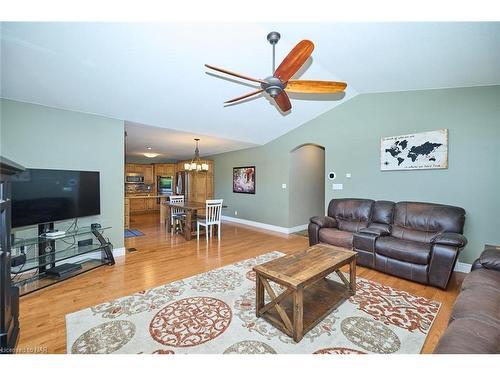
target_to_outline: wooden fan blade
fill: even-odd
[[[314,45],[311,41],[307,40],[303,40],[297,44],[285,58],[275,71],[274,76],[278,78],[283,82],[287,82],[300,68],[304,64],[311,54],[314,49]]]
[[[288,92],[297,93],[325,94],[341,92],[347,87],[347,84],[343,82],[326,81],[304,80],[288,80],[285,90]]]
[[[250,77],[246,76],[233,72],[220,68],[206,64],[205,65],[206,67],[223,73],[237,77],[251,81],[255,82],[262,83],[266,84],[267,82],[263,80],[257,79]]]
[[[255,91],[241,96],[224,102],[226,104],[235,102],[246,98],[251,96],[256,95],[264,91],[265,90],[261,89],[256,91]]]
[[[275,101],[281,110],[281,111],[286,112],[290,110],[291,109],[291,105],[290,100],[287,94],[283,91],[280,94],[275,97],[274,98]]]

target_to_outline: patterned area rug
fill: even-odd
[[[255,318],[255,274],[251,267],[283,255],[279,252],[272,252],[263,255],[152,289],[143,291],[70,314],[66,316],[67,340],[67,353],[156,353],[163,354],[212,353],[298,353],[334,354],[393,353],[419,353],[440,307],[440,303],[389,287],[361,278],[357,280],[357,294],[341,305],[314,328],[306,334],[300,343],[296,343],[290,338],[263,320]],[[273,283],[273,287],[277,292],[281,288]]]

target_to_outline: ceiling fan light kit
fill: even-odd
[[[282,112],[288,112],[292,108],[287,92],[307,94],[329,94],[338,93],[344,91],[348,84],[342,82],[307,80],[293,80],[291,79],[303,65],[311,55],[314,49],[314,44],[308,40],[303,40],[298,43],[285,58],[276,70],[275,67],[275,47],[281,37],[280,33],[273,31],[266,36],[273,49],[272,64],[273,75],[264,79],[258,79],[246,76],[207,64],[204,65],[210,69],[260,84],[260,89],[227,101],[224,104],[234,103],[261,93],[266,92],[275,102]]]

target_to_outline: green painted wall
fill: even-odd
[[[124,212],[124,125],[123,121],[103,117],[42,106],[1,99],[0,134],[0,154],[28,168],[67,169],[100,171],[101,216],[84,218],[79,220],[80,227],[93,222],[99,222],[105,226],[113,226],[106,232],[115,248],[124,247],[123,228]],[[70,222],[61,222],[56,227],[67,228]]]
[[[481,251],[485,243],[500,243],[500,86],[369,94],[360,95],[273,141],[263,146],[245,150],[215,155],[215,188],[217,197],[224,198],[229,207],[224,214],[233,216],[236,209],[240,218],[287,227],[291,227],[288,191],[281,188],[281,183],[289,183],[290,151],[299,145],[306,143],[315,143],[325,147],[326,171],[334,170],[338,176],[335,182],[344,184],[344,190],[333,192],[330,180],[325,181],[325,205],[334,197],[359,197],[397,201],[406,200],[434,202],[461,206],[467,210],[465,233],[469,240],[469,244],[460,256],[461,261],[471,263]],[[380,137],[433,130],[442,128],[449,128],[449,168],[440,170],[396,171],[380,171]],[[240,165],[256,165],[256,196],[232,193],[231,182],[232,167]],[[351,179],[344,178],[347,171],[353,175]]]
[[[310,217],[315,215],[323,210],[325,195],[325,149],[314,145],[304,145],[290,153],[290,171],[288,188],[289,194],[289,227],[296,227],[308,222]]]

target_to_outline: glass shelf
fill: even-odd
[[[47,237],[43,236],[39,236],[28,238],[16,238],[12,244],[12,247],[15,248],[23,246],[29,246],[47,242],[60,240],[63,239],[92,233],[91,227],[81,227],[76,230],[68,231],[64,235],[54,238]],[[112,228],[110,227],[102,227],[97,230],[102,233],[103,231]]]
[[[24,264],[15,267],[11,267],[11,274],[18,274],[37,269],[42,266],[48,265],[52,263],[59,262],[77,256],[93,252],[102,250],[104,246],[100,244],[93,244],[86,246],[74,246],[68,247],[62,250],[51,253],[47,253],[43,255],[32,257],[27,259]]]
[[[20,247],[26,247],[23,252],[27,258],[23,264],[15,267],[11,267],[11,280],[13,285],[19,287],[20,295],[25,295],[104,265],[115,265],[111,243],[102,236],[103,232],[112,227],[105,227],[95,228],[94,233],[89,225],[68,231],[63,235],[56,238],[38,237],[17,238],[13,242],[12,249],[16,249],[16,254],[21,252]],[[73,263],[80,264],[82,268],[61,277],[47,274],[45,266],[60,265],[65,263]],[[92,239],[92,243],[85,246],[78,246],[76,236],[88,235],[79,239]]]
[[[104,265],[109,264],[109,260],[93,259],[89,259],[83,261],[77,262],[73,262],[80,264],[82,268],[66,276],[59,278],[45,274],[45,273],[33,275],[28,275],[24,278],[13,282],[13,285],[19,287],[19,291],[21,296],[49,286],[73,277]]]

